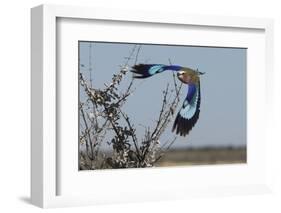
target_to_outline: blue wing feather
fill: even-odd
[[[188,86],[188,90],[186,98],[183,103],[182,107],[178,113],[173,126],[173,130],[174,132],[176,129],[176,134],[180,134],[182,136],[186,136],[193,127],[197,121],[199,117],[200,109],[201,96],[200,91],[200,84],[197,86],[193,84],[189,84]]]
[[[182,69],[182,67],[177,65],[172,65],[168,66],[163,64],[138,64],[133,66],[131,72],[135,73],[134,78],[146,78],[162,72],[168,70],[174,71],[178,71]]]

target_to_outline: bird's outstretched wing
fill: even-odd
[[[132,72],[136,75],[132,76],[135,78],[146,78],[154,75],[158,73],[160,73],[166,70],[177,71],[178,71],[182,68],[181,66],[173,65],[169,65],[169,66],[161,64],[138,64],[133,66],[131,72]]]
[[[176,134],[178,134],[181,136],[186,136],[196,123],[199,117],[200,109],[201,96],[200,91],[200,82],[197,87],[195,84],[188,84],[188,90],[187,95],[183,103],[182,107],[178,113],[176,119],[175,119],[172,131],[176,131]]]

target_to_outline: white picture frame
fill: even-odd
[[[248,194],[270,192],[270,180],[271,176],[265,150],[271,143],[269,134],[272,114],[264,112],[264,107],[272,108],[272,94],[269,92],[273,86],[273,21],[269,19],[206,16],[200,15],[154,13],[145,11],[127,11],[97,8],[91,8],[68,6],[42,5],[31,9],[31,32],[32,80],[31,127],[32,131],[31,156],[31,199],[32,203],[43,208],[65,206],[88,205],[103,203],[132,202],[147,200],[181,199],[190,197],[205,196],[215,196]],[[119,178],[125,174],[130,178],[145,178],[149,177],[157,179],[165,174],[170,180],[176,180],[182,185],[172,184],[167,184],[163,181],[150,187],[151,191],[146,195],[142,189],[148,190],[144,184],[136,189],[138,193],[130,187],[112,189],[112,192],[104,192],[99,188],[96,194],[87,194],[82,190],[78,193],[60,194],[58,188],[61,183],[60,174],[62,167],[58,165],[59,154],[57,144],[58,135],[57,128],[57,89],[61,83],[57,78],[57,36],[58,22],[60,18],[71,20],[75,19],[84,20],[117,21],[121,25],[126,22],[146,24],[153,23],[154,25],[165,26],[166,30],[174,26],[191,26],[231,32],[235,30],[239,30],[252,32],[252,30],[260,33],[256,42],[262,52],[256,53],[252,51],[247,59],[254,61],[250,58],[258,57],[257,65],[249,66],[248,82],[248,105],[247,112],[251,112],[249,116],[248,132],[256,131],[258,135],[247,139],[259,141],[254,147],[250,141],[248,148],[250,153],[247,165],[201,166],[199,170],[195,167],[187,169],[183,168],[168,168],[137,171],[133,169],[129,171],[106,171],[106,175],[84,173],[83,176],[88,176],[82,181],[88,181],[92,178],[97,178],[101,181],[109,177]],[[74,187],[76,179],[69,176],[70,183],[66,187],[73,187],[69,191],[80,191]],[[212,180],[206,180],[203,185],[198,176],[205,176],[209,173]],[[254,117],[254,113],[263,113],[258,123]],[[261,97],[255,97],[255,88],[260,88]],[[221,175],[228,173],[229,181],[224,181]],[[254,76],[252,70],[256,68],[260,76]],[[189,183],[184,184],[184,178],[189,176]],[[229,177],[233,174],[237,174],[235,179]],[[223,42],[223,38],[219,38],[217,42]],[[180,174],[184,175],[177,180]],[[253,42],[251,47],[255,49]],[[200,45],[200,41],[196,44]]]

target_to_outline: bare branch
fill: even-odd
[[[86,122],[85,114],[82,106],[80,109],[80,110],[83,120],[85,124],[86,130],[85,128],[85,133],[87,134],[89,142],[89,144],[87,140],[86,139],[87,154],[88,154],[88,150],[90,145],[91,152],[91,156],[88,155],[88,157],[92,160],[93,160],[93,151],[92,140],[90,134],[90,129],[88,127],[87,120]]]
[[[179,102],[179,96],[182,85],[177,85],[176,74],[172,74],[174,90],[168,83],[163,91],[163,98],[159,114],[154,128],[146,127],[145,133],[141,140],[137,138],[137,130],[130,118],[124,111],[122,107],[128,100],[133,91],[134,79],[132,78],[125,90],[121,91],[122,83],[128,73],[129,64],[137,64],[141,48],[141,45],[134,45],[129,55],[124,63],[121,67],[120,71],[113,75],[110,83],[107,83],[103,89],[93,87],[91,83],[91,78],[92,74],[90,74],[90,83],[85,80],[81,72],[79,76],[80,84],[84,91],[86,96],[84,103],[80,103],[79,107],[82,125],[80,125],[80,141],[86,145],[86,151],[87,155],[81,151],[80,160],[80,169],[87,169],[116,168],[122,168],[151,167],[165,154],[163,153],[171,147],[175,140],[171,141],[165,151],[166,144],[160,147],[160,137],[165,130]],[[112,153],[108,154],[103,153],[99,150],[105,137],[108,145],[111,149]]]
[[[120,112],[124,118],[132,134],[130,135],[132,138],[134,145],[135,148],[137,153],[137,154],[138,159],[140,155],[140,151],[139,151],[137,138],[135,133],[135,129],[133,128],[128,116],[120,110]]]
[[[170,148],[174,143],[176,141],[177,137],[173,137],[175,138],[170,142],[168,146],[165,150],[165,151],[162,150],[162,146],[160,150],[161,152],[161,153],[155,161],[155,163],[159,161],[163,156]]]
[[[167,84],[166,88],[163,92],[164,96],[163,94],[163,99],[161,108],[157,122],[157,123],[153,132],[151,135],[151,138],[154,138],[156,134],[156,133],[160,127],[161,125],[160,126],[162,119],[162,115],[163,117],[164,112],[167,102],[167,97],[169,89],[169,84]]]

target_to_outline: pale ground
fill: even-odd
[[[183,150],[177,149],[179,150],[171,150],[165,154],[156,166],[173,166],[192,165],[196,165],[217,164],[221,164],[242,163],[246,163],[246,147],[240,147],[238,148],[210,148]]]

